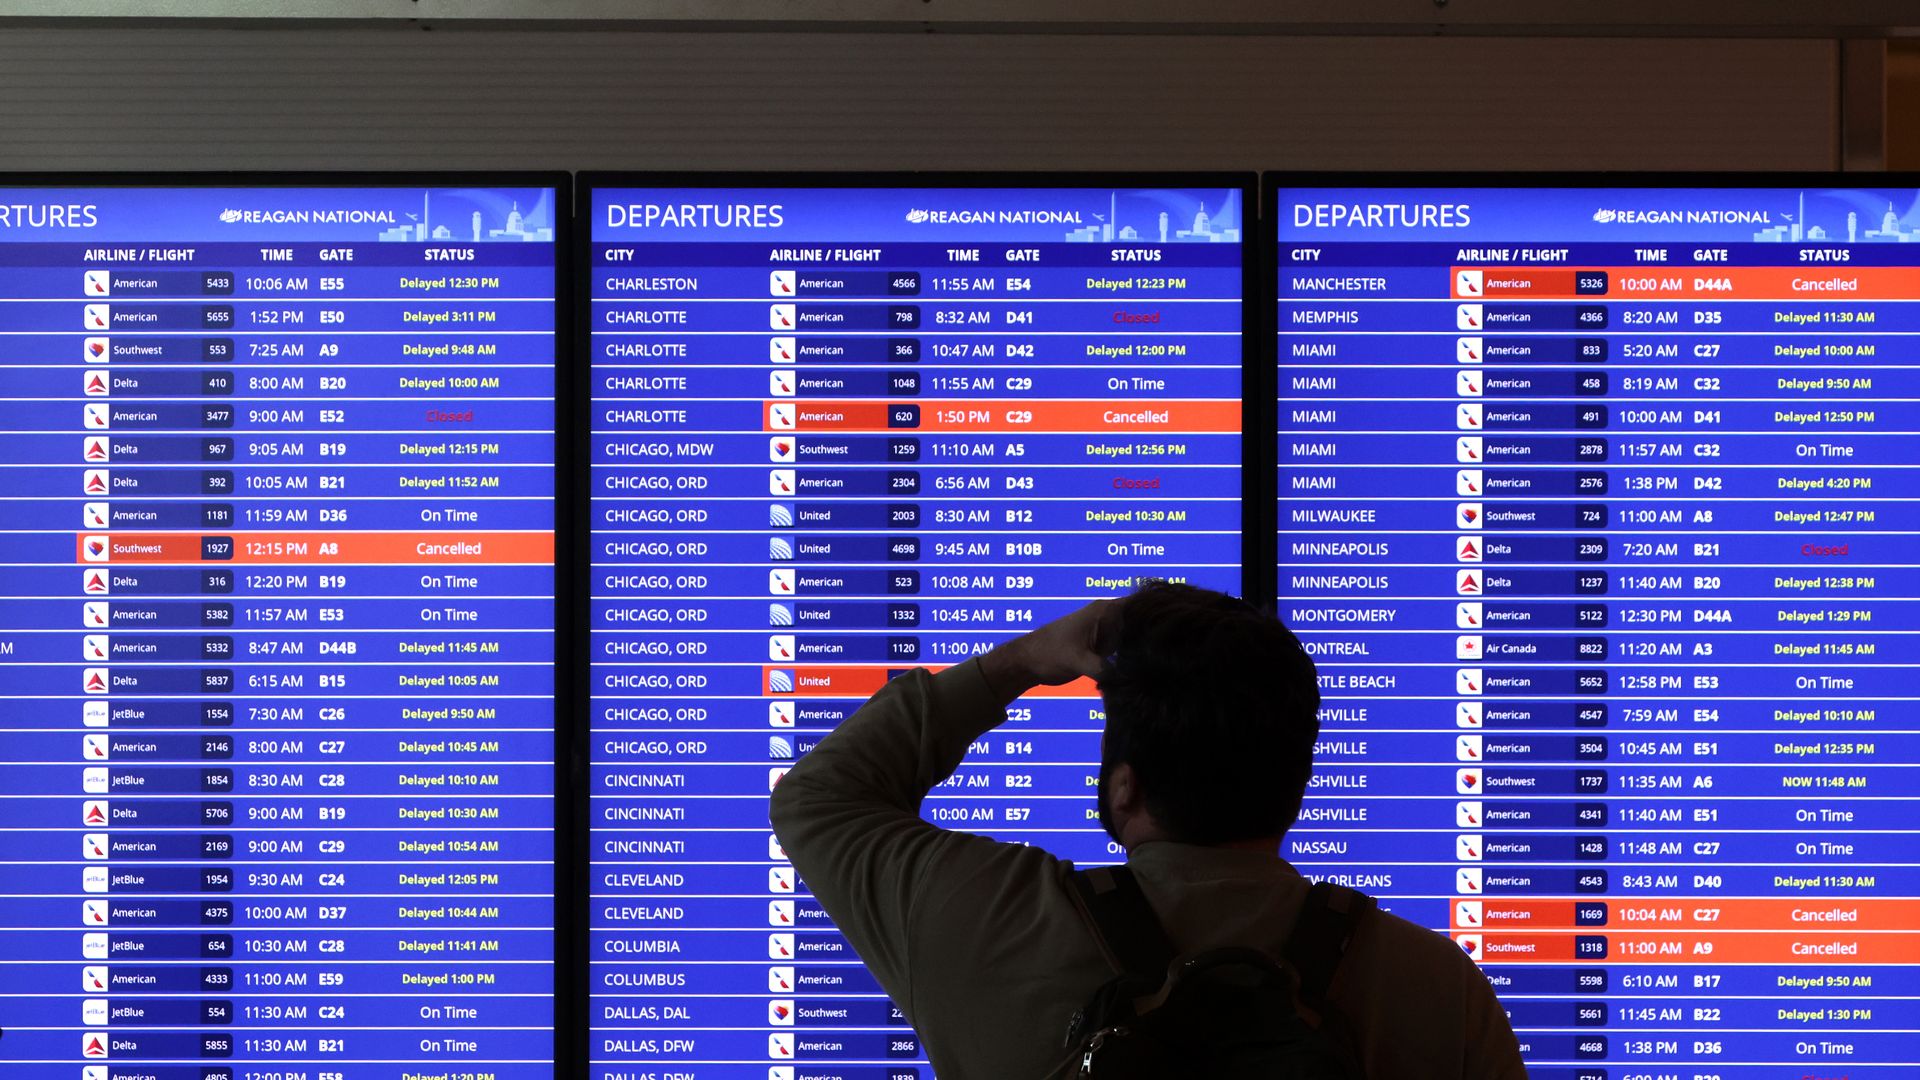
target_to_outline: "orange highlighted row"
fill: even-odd
[[[763,423],[766,431],[915,432],[1095,432],[1178,435],[1212,433],[1239,433],[1242,429],[1240,400],[1112,401],[918,401],[909,403],[850,401],[763,401]]]
[[[554,560],[554,538],[552,532],[383,532],[345,533],[243,532],[214,534],[137,532],[77,534],[75,562],[96,565],[137,564],[294,563],[387,564],[551,564]]]
[[[1454,930],[1556,930],[1595,931],[1693,929],[1793,931],[1800,934],[1853,931],[1910,931],[1920,926],[1920,899],[1894,898],[1833,899],[1828,900],[1598,897],[1586,900],[1506,898],[1485,898],[1454,901],[1451,920]],[[1606,907],[1605,922],[1577,923],[1576,908]]]
[[[1600,962],[1611,964],[1866,964],[1883,965],[1910,964],[1920,961],[1920,936],[1909,933],[1862,934],[1839,931],[1724,934],[1675,932],[1637,932],[1608,930],[1591,933],[1535,934],[1456,932],[1452,935],[1461,948],[1483,964]]]
[[[1602,299],[1889,300],[1907,300],[1920,297],[1920,268],[1827,266],[1777,267],[1708,266],[1681,267],[1651,266],[1568,268],[1454,267],[1451,273],[1451,298],[1469,301],[1494,301],[1520,299]],[[1577,281],[1605,274],[1605,291],[1578,288]]]
[[[929,665],[904,664],[897,666],[825,666],[763,667],[763,693],[776,696],[865,698],[877,692],[887,684],[890,673],[907,671],[923,666],[936,673],[952,665]],[[1098,689],[1091,679],[1081,678],[1065,685],[1034,688],[1027,696],[1099,698]]]

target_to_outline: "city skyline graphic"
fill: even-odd
[[[1759,242],[1788,243],[1846,242],[1851,243],[1910,243],[1920,239],[1920,197],[1920,193],[1907,192],[1908,208],[1904,213],[1895,208],[1901,193],[1858,190],[1818,192],[1816,198],[1840,202],[1849,206],[1843,218],[1834,215],[1822,223],[1810,222],[1807,208],[1807,193],[1798,192],[1794,212],[1781,214],[1785,223],[1754,232],[1753,240]],[[1884,212],[1875,209],[1884,202]]]
[[[471,196],[478,193],[442,192],[442,203],[452,201],[455,207],[451,215],[455,225],[433,221],[433,191],[423,192],[420,214],[404,213],[409,221],[381,231],[377,237],[384,242],[553,242],[555,235],[547,200],[543,195],[534,206],[523,212],[518,199],[507,199],[509,205],[503,215],[493,206],[499,225],[490,225],[487,208],[476,204],[481,200]],[[501,201],[497,193],[486,193],[493,204]]]
[[[1242,238],[1238,208],[1231,192],[1227,193],[1216,212],[1209,214],[1204,201],[1192,200],[1193,210],[1189,213],[1180,213],[1177,207],[1161,210],[1147,223],[1145,232],[1132,223],[1120,225],[1118,192],[1110,192],[1107,214],[1095,214],[1097,223],[1067,232],[1063,238],[1069,242],[1092,243],[1134,242],[1167,243],[1186,243],[1239,242]],[[1129,192],[1129,202],[1145,201],[1142,196],[1157,196],[1156,201],[1165,204],[1189,201],[1167,192]]]

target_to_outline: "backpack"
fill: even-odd
[[[1074,900],[1118,975],[1100,987],[1069,1024],[1063,1047],[1070,1052],[1047,1080],[1167,1080],[1204,1077],[1213,1080],[1358,1080],[1363,1076],[1346,1024],[1326,1000],[1326,990],[1359,922],[1375,906],[1372,897],[1321,881],[1312,886],[1279,961],[1263,950],[1241,947],[1214,948],[1177,955],[1129,868],[1118,865],[1070,874]]]

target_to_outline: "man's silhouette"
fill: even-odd
[[[956,770],[972,741],[1004,722],[1006,706],[1033,687],[1096,677],[1106,708],[1095,806],[1174,945],[1181,950],[1242,944],[1280,953],[1310,884],[1278,855],[1283,836],[1297,816],[1312,765],[1320,699],[1312,662],[1281,622],[1232,597],[1183,585],[1153,584],[1121,600],[1098,602],[937,675],[918,669],[896,679],[810,752],[778,785],[772,800],[772,824],[801,877],[919,1033],[940,1080],[1026,1080],[1045,1076],[1068,1053],[1062,1042],[1074,1014],[1113,972],[1069,892],[1067,864],[1042,849],[939,828],[918,817],[924,796]],[[1378,910],[1363,918],[1328,993],[1371,1080],[1512,1080],[1526,1075],[1508,1019],[1478,967],[1446,938]]]

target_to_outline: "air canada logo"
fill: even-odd
[[[930,219],[931,215],[928,210],[921,208],[915,208],[908,211],[905,218],[907,222],[917,224],[926,222]]]
[[[222,222],[229,223],[235,223],[241,220],[243,212],[235,207],[222,210],[219,217]]]
[[[1618,210],[1603,208],[1595,211],[1593,215],[1593,221],[1600,223],[1610,223],[1615,221],[1618,216]]]

